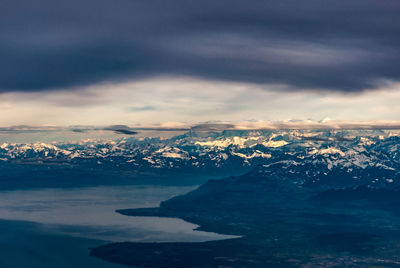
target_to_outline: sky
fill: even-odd
[[[0,126],[25,125],[131,125],[164,124],[168,122],[192,122],[264,120],[275,121],[293,119],[323,120],[329,118],[339,120],[400,120],[400,3],[396,0],[350,0],[264,1],[158,0],[135,1],[131,0],[68,0],[2,0],[0,7]]]

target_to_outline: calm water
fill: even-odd
[[[147,242],[152,241],[203,241],[228,238],[232,237],[207,232],[193,231],[197,226],[179,219],[152,217],[130,217],[114,213],[116,209],[157,206],[162,201],[174,196],[190,191],[193,187],[135,186],[118,186],[114,187],[99,187],[68,189],[44,189],[9,191],[0,192],[0,227],[3,233],[0,237],[0,267],[28,267],[56,267],[91,267],[119,267],[88,257],[89,247],[95,247],[108,242],[137,241]]]

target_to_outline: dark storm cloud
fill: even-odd
[[[134,135],[138,134],[138,132],[133,130],[133,129],[125,125],[112,125],[114,126],[110,126],[102,129],[105,130],[112,131],[117,134]]]
[[[135,135],[139,133],[137,132],[125,129],[116,129],[115,128],[114,133],[118,134],[131,135]]]
[[[71,129],[72,132],[77,133],[85,133],[89,130],[83,129]]]
[[[97,0],[78,1],[44,0],[2,0],[0,6],[0,90],[32,91],[90,84],[107,80],[116,81],[135,79],[157,75],[188,75],[202,78],[261,83],[273,83],[289,85],[293,90],[306,88],[345,91],[357,91],[378,86],[387,81],[400,79],[400,2],[396,0],[367,0],[351,1],[347,0],[323,1],[318,0],[302,1],[214,1],[208,0],[200,1],[178,0],[169,1]]]

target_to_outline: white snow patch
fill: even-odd
[[[319,149],[315,149],[309,152],[309,154],[317,154],[321,155],[332,154],[338,154],[343,157],[344,155],[345,157],[345,153],[338,149],[333,147],[328,147],[330,148],[323,149],[317,150]]]

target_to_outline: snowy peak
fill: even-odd
[[[287,130],[285,131],[226,131],[219,133],[202,134],[191,133],[167,139],[153,138],[133,138],[117,140],[83,140],[69,144],[55,143],[35,143],[29,144],[1,143],[0,148],[0,163],[10,162],[36,164],[91,165],[98,167],[115,167],[121,169],[147,171],[154,169],[183,170],[193,172],[211,172],[215,170],[235,171],[243,172],[261,165],[265,172],[288,174],[293,174],[292,178],[314,178],[316,182],[326,177],[335,176],[339,174],[351,174],[352,180],[360,180],[361,169],[373,173],[378,181],[397,182],[396,175],[400,168],[400,139],[397,133],[374,130],[369,132],[364,130],[360,131],[348,130],[340,132],[336,130],[328,131],[311,131]]]

